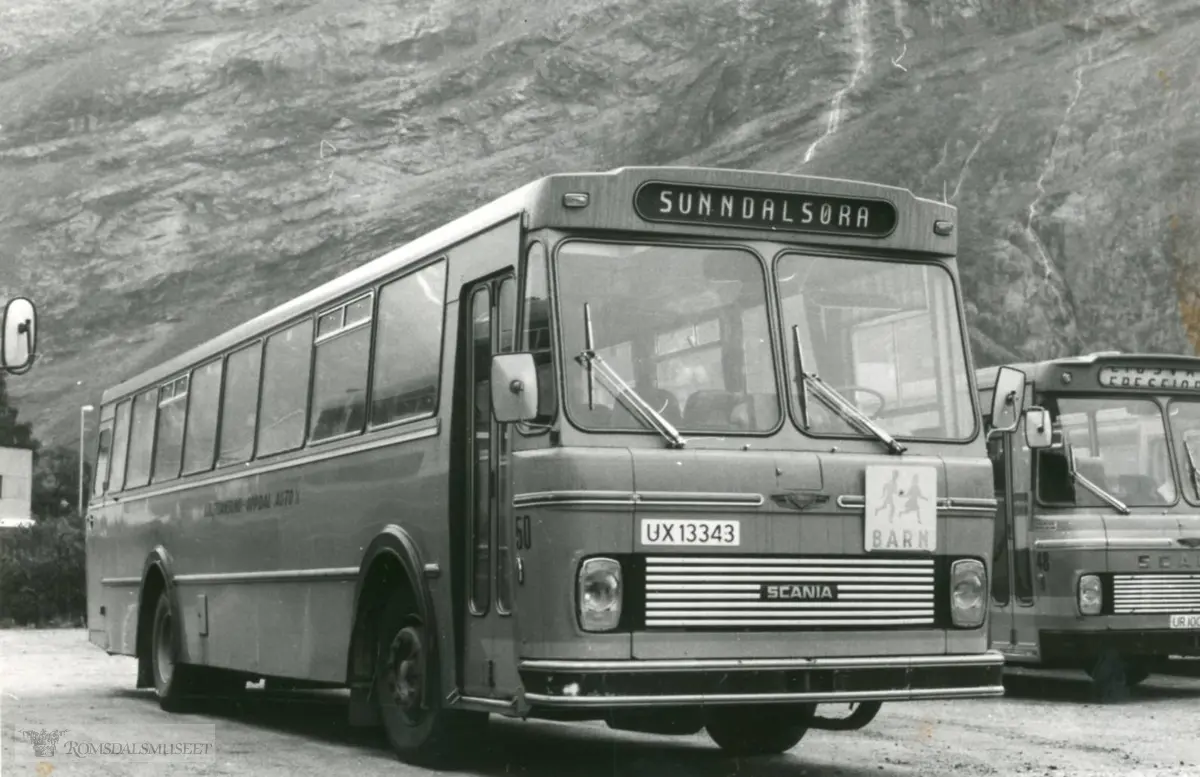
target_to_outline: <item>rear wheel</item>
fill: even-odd
[[[710,737],[726,753],[737,756],[757,756],[781,754],[794,748],[807,732],[815,711],[815,705],[805,705],[800,707],[789,706],[735,707],[716,707],[706,710],[706,728]]]
[[[487,713],[443,708],[438,679],[432,668],[436,665],[433,639],[416,612],[410,597],[398,592],[393,594],[383,609],[378,636],[374,691],[384,729],[390,744],[400,759],[408,763],[436,768],[450,765],[464,756],[469,749],[466,745],[483,733],[488,719]]]

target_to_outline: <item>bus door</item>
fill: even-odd
[[[508,272],[467,285],[461,297],[464,324],[460,330],[460,346],[465,354],[464,389],[459,394],[466,406],[459,409],[465,422],[457,427],[466,435],[466,460],[462,465],[464,492],[466,555],[462,569],[465,597],[461,678],[464,696],[512,698],[517,690],[515,620],[512,616],[513,568],[510,525],[512,518],[511,478],[508,465],[511,449],[511,429],[493,421],[490,393],[490,374],[492,355],[514,350],[516,326],[517,288],[514,274]]]
[[[1013,616],[1011,534],[1012,516],[1010,507],[1012,503],[1009,450],[1011,446],[1011,435],[998,435],[988,439],[988,451],[993,467],[995,497],[998,503],[994,526],[994,536],[991,581],[990,641],[993,647],[1007,654],[1015,643]]]
[[[1015,433],[992,438],[989,442],[989,455],[993,464],[995,494],[998,504],[994,530],[993,563],[991,591],[992,611],[990,631],[992,644],[1011,658],[1036,658],[1038,645],[1034,604],[1033,559],[1032,538],[1030,534],[1031,510],[1031,453],[1024,442],[1023,419]]]

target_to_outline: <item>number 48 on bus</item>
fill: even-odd
[[[3,320],[0,328],[0,368],[11,374],[19,375],[28,371],[35,361],[36,345],[36,308],[28,298],[18,297],[9,301],[4,309]]]

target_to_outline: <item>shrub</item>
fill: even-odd
[[[84,625],[86,620],[86,574],[85,535],[82,518],[73,510],[64,515],[43,517],[31,526],[6,532],[0,542],[0,622],[11,620],[20,625]]]

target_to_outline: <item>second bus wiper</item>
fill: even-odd
[[[821,400],[844,420],[883,443],[893,455],[902,455],[908,449],[899,442],[818,376],[804,370],[799,326],[793,326],[792,330],[797,370],[797,384],[802,421],[805,427],[808,428],[807,401],[807,390],[810,386]]]
[[[614,397],[645,424],[659,433],[667,442],[671,448],[683,449],[687,443],[677,429],[648,403],[613,370],[595,350],[590,309],[590,304],[584,302],[585,349],[575,358],[586,368],[588,375],[588,393],[589,407],[594,409],[594,392],[592,388],[592,379],[597,376]]]

